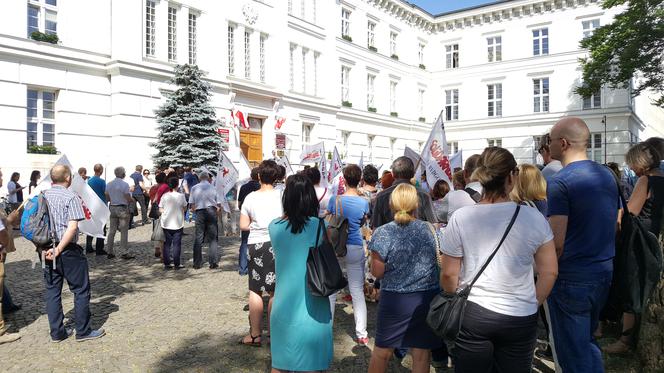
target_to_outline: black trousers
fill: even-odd
[[[532,362],[537,336],[537,312],[530,316],[518,317],[505,315],[494,312],[469,301],[467,304],[461,330],[452,353],[455,358],[455,372],[484,373],[484,372],[527,373],[532,372]]]

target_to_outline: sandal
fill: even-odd
[[[257,343],[256,340],[262,337],[262,335],[254,336],[250,334],[249,335],[250,339],[251,337],[251,342],[245,342],[245,340],[246,336],[239,340],[239,344],[242,345],[254,347],[261,347],[262,344],[260,340]]]

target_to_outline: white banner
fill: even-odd
[[[319,164],[319,169],[321,176],[320,186],[326,188],[328,187],[328,179],[327,181],[328,175],[329,167],[326,154],[324,150],[324,145],[323,148],[323,158]]]
[[[462,156],[462,150],[459,150],[458,152],[449,158],[450,166],[450,167],[454,173],[455,169],[459,168],[463,169]]]
[[[225,197],[227,193],[231,190],[237,181],[239,177],[239,173],[231,161],[226,155],[225,152],[221,151],[218,166],[218,173],[215,179],[215,186],[219,199],[223,199],[225,202]]]
[[[404,150],[404,156],[408,157],[413,163],[416,167],[419,163],[422,168],[424,166],[420,164],[421,163],[421,159],[419,154],[409,147],[407,145]]]
[[[64,153],[61,158],[54,165],[65,165],[69,167],[72,172],[72,182],[69,189],[79,197],[85,214],[85,220],[79,222],[78,229],[83,233],[87,235],[99,238],[105,238],[104,227],[108,221],[110,214],[109,209],[94,191],[78,173],[74,171],[73,167]],[[52,182],[48,174],[33,191],[28,198],[31,198],[44,190],[51,188]]]
[[[452,171],[449,160],[443,120],[443,115],[442,111],[438,118],[434,124],[429,138],[424,146],[421,157],[421,162],[424,166],[426,171],[426,177],[428,186],[433,187],[438,180],[445,180],[452,189]],[[421,174],[419,168],[416,172],[416,179],[419,180]]]
[[[312,145],[305,145],[301,157],[301,164],[311,163],[315,163],[320,162],[325,160],[324,142],[320,142],[320,143]]]
[[[282,156],[284,157],[279,157],[275,158],[275,162],[279,165],[285,167],[286,171],[286,177],[287,177],[294,174],[294,172],[290,163],[286,155]]]
[[[359,160],[358,165],[362,171],[364,168],[364,161],[363,152],[361,152],[361,155]]]
[[[337,149],[335,145],[332,156],[332,158],[330,161],[330,168],[328,172],[328,184],[331,185],[337,175],[341,173],[342,171],[343,164]]]

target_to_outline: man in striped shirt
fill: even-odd
[[[46,291],[45,295],[51,340],[56,343],[67,339],[73,332],[64,328],[63,321],[64,317],[61,301],[61,294],[64,280],[66,279],[70,289],[74,294],[74,305],[77,341],[84,341],[101,337],[105,334],[104,329],[92,330],[91,326],[89,305],[90,301],[90,288],[88,264],[82,247],[76,243],[78,234],[78,222],[85,219],[81,198],[68,189],[71,184],[72,176],[70,168],[64,165],[55,165],[49,173],[53,184],[51,188],[44,191],[44,196],[47,201],[52,230],[54,230],[56,241],[53,248],[46,251],[45,255],[47,263],[44,272],[44,276]],[[53,261],[57,263],[53,269]]]

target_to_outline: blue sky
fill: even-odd
[[[465,8],[494,2],[497,0],[407,0],[410,2],[418,6],[435,15],[441,13]]]

